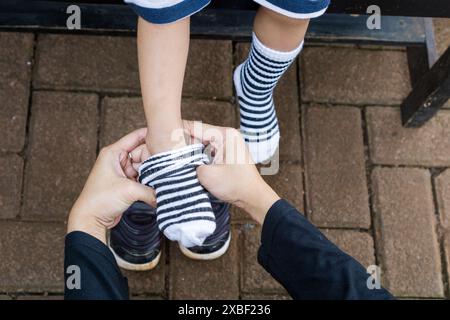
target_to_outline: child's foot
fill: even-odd
[[[203,144],[194,144],[175,150],[155,154],[141,164],[139,171],[139,181],[155,189],[157,205],[157,221],[159,228],[170,240],[179,241],[185,248],[202,245],[205,239],[213,233],[216,227],[215,218],[207,193],[197,179],[196,168],[209,160],[203,152]]]
[[[184,247],[182,244],[179,244],[180,249],[184,255],[192,259],[201,260],[211,260],[216,259],[225,254],[229,246],[231,238],[230,221],[230,204],[222,201],[209,194],[210,199],[216,222],[216,228],[213,234],[208,237],[201,246],[197,246],[189,248]]]
[[[119,223],[110,231],[108,239],[108,244],[115,257],[118,264],[122,269],[137,271],[144,271],[152,269],[158,264],[161,256],[161,241],[162,235],[159,230],[156,220],[156,209],[143,202],[136,202],[125,211]]]
[[[240,122],[241,132],[246,142],[254,162],[259,163],[264,162],[270,159],[278,148],[280,136],[278,122],[275,108],[273,100],[273,91],[279,79],[294,60],[302,48],[302,44],[294,50],[289,52],[278,52],[263,45],[253,33],[253,38],[252,47],[248,59],[236,68],[233,79],[239,103],[240,113]]]

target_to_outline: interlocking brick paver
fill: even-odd
[[[431,187],[431,177],[429,171],[424,169],[404,168],[375,168],[372,175],[374,198],[374,205],[379,254],[383,275],[383,283],[395,296],[420,297],[443,297],[443,289],[439,248],[436,232],[436,219],[434,213],[433,199]]]
[[[303,49],[302,58],[302,64],[300,69],[302,94],[303,101],[327,102],[345,104],[398,104],[405,98],[411,89],[406,55],[405,51],[392,51],[372,50],[337,47],[311,47]]]
[[[65,296],[61,295],[20,295],[16,297],[16,300],[63,300]]]
[[[146,121],[141,97],[135,97],[131,98],[127,97],[107,97],[102,100],[102,120],[100,138],[100,144],[102,147],[115,142],[125,135],[141,127],[146,127]]]
[[[98,99],[96,95],[88,94],[38,92],[33,95],[32,115],[30,133],[31,134],[25,177],[25,202],[21,212],[22,218],[31,219],[64,219],[79,194],[96,157],[97,135],[97,109]]]
[[[325,230],[321,230],[326,236],[329,240],[336,244],[337,246],[360,262],[365,268],[375,263],[374,247],[374,243],[372,237],[367,232],[363,232],[351,230],[323,229]]]
[[[303,211],[304,207],[303,198],[303,181],[302,172],[303,170],[300,165],[296,164],[288,163],[280,163],[279,172],[275,175],[264,175],[263,177],[266,182],[277,192],[279,196],[287,200],[300,211],[304,212]]]
[[[248,225],[242,228],[244,244],[242,248],[243,252],[241,256],[242,262],[241,289],[244,292],[255,292],[259,293],[263,292],[280,293],[283,295],[287,295],[285,289],[277,282],[270,275],[257,261],[257,254],[260,244],[261,227],[254,225]]]
[[[23,159],[16,155],[10,155],[6,156],[0,156],[0,209],[1,207],[0,218],[15,218],[19,214],[20,208],[20,199],[22,183]]]
[[[369,107],[366,111],[367,124],[371,159],[375,164],[402,165],[445,166],[450,165],[450,111],[444,110],[439,112],[421,128],[404,128],[401,123],[400,108],[373,107]]]
[[[34,79],[34,86],[38,88],[78,89],[108,91],[139,91],[139,83],[136,44],[135,38],[131,37],[72,35],[42,34],[38,36],[37,49],[37,68]]]
[[[444,250],[446,265],[447,269],[446,267],[447,279],[450,277],[450,234],[448,231],[444,236],[443,244],[444,246]],[[447,281],[448,290],[450,290],[450,283]]]
[[[132,271],[122,270],[124,276],[128,278],[128,283],[130,291],[130,294],[153,294],[157,295],[160,294],[164,294],[165,288],[165,263],[166,257],[164,251],[165,248],[163,244],[162,248],[163,252],[159,262],[157,266],[153,269],[145,272],[139,271]]]
[[[351,227],[370,228],[370,217],[366,179],[363,138],[361,123],[361,117],[359,109],[352,107],[337,107],[333,108],[312,106],[307,106],[305,110],[304,121],[305,135],[306,181],[309,215],[315,224],[325,227]]]
[[[169,297],[175,299],[239,299],[239,265],[238,244],[240,236],[238,229],[232,229],[232,238],[229,249],[221,258],[208,261],[201,261],[189,259],[182,254],[175,242],[171,242],[170,251],[170,293]]]
[[[232,45],[231,41],[204,40],[192,40],[190,46],[183,91],[184,94],[189,96],[210,97],[232,97]]]
[[[436,195],[441,225],[446,229],[450,229],[450,169],[443,172],[435,178]]]
[[[0,32],[0,68],[1,72],[0,81],[0,131],[2,134],[2,140],[0,144],[0,151],[8,151],[17,152],[21,151],[24,145],[28,109],[30,73],[33,53],[34,35],[26,33],[18,33]]]
[[[63,257],[64,239],[66,227],[62,224],[50,223],[31,223],[3,221],[0,225],[0,292],[18,292],[22,291],[35,292],[42,292],[46,291],[61,292],[64,284],[63,277]]]
[[[192,120],[197,120],[206,123],[214,125],[230,127],[237,127],[236,111],[235,107],[231,103],[220,101],[208,100],[204,100],[186,99],[188,98],[182,100],[182,115],[183,119]]]
[[[263,177],[266,182],[277,192],[279,196],[287,200],[300,211],[304,213],[304,205],[303,178],[302,174],[303,170],[300,165],[286,162],[281,162],[279,165],[279,171],[274,175],[264,175]],[[232,222],[253,222],[249,215],[242,210],[234,206],[232,209]]]
[[[445,18],[438,19],[434,18],[433,20],[435,37],[436,45],[439,56],[440,55],[450,46],[450,19],[443,19]]]
[[[300,160],[302,155],[301,150],[300,125],[299,92],[299,88],[297,82],[297,64],[295,62],[283,76],[277,86],[274,93],[274,102],[276,107],[280,130],[280,158],[283,160]],[[247,58],[250,46],[248,43],[238,43],[236,47],[238,64]]]

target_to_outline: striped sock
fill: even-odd
[[[273,155],[277,149],[279,142],[280,136],[277,117],[273,100],[273,91],[279,79],[294,60],[301,50],[303,46],[303,41],[295,50],[288,52],[280,52],[269,48],[260,42],[253,32],[253,38],[251,50],[247,60],[237,67],[234,73],[234,83],[239,102],[240,112],[240,122],[241,132],[246,142],[254,162],[259,163],[269,160]]]
[[[196,172],[196,167],[208,162],[208,158],[203,152],[203,144],[194,144],[176,150],[160,153],[152,156],[139,167],[139,182],[155,189],[157,206],[157,221],[159,228],[169,240],[178,241],[185,247],[189,247],[201,245],[207,237],[213,233],[216,227],[215,218],[207,193],[198,180]]]

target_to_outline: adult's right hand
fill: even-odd
[[[263,223],[265,216],[272,205],[281,198],[275,192],[262,178],[252,160],[245,143],[239,131],[233,128],[213,126],[199,122],[191,121],[184,121],[184,127],[188,134],[194,139],[199,140],[205,145],[211,147],[211,151],[214,156],[213,162],[208,165],[202,165],[197,168],[197,172],[199,180],[206,189],[216,197],[222,200],[233,204],[241,208],[245,211],[256,221],[261,224]]]

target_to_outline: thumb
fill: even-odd
[[[130,181],[130,194],[134,203],[136,201],[141,201],[146,203],[151,206],[156,207],[156,199],[154,190],[151,188],[134,181]]]

